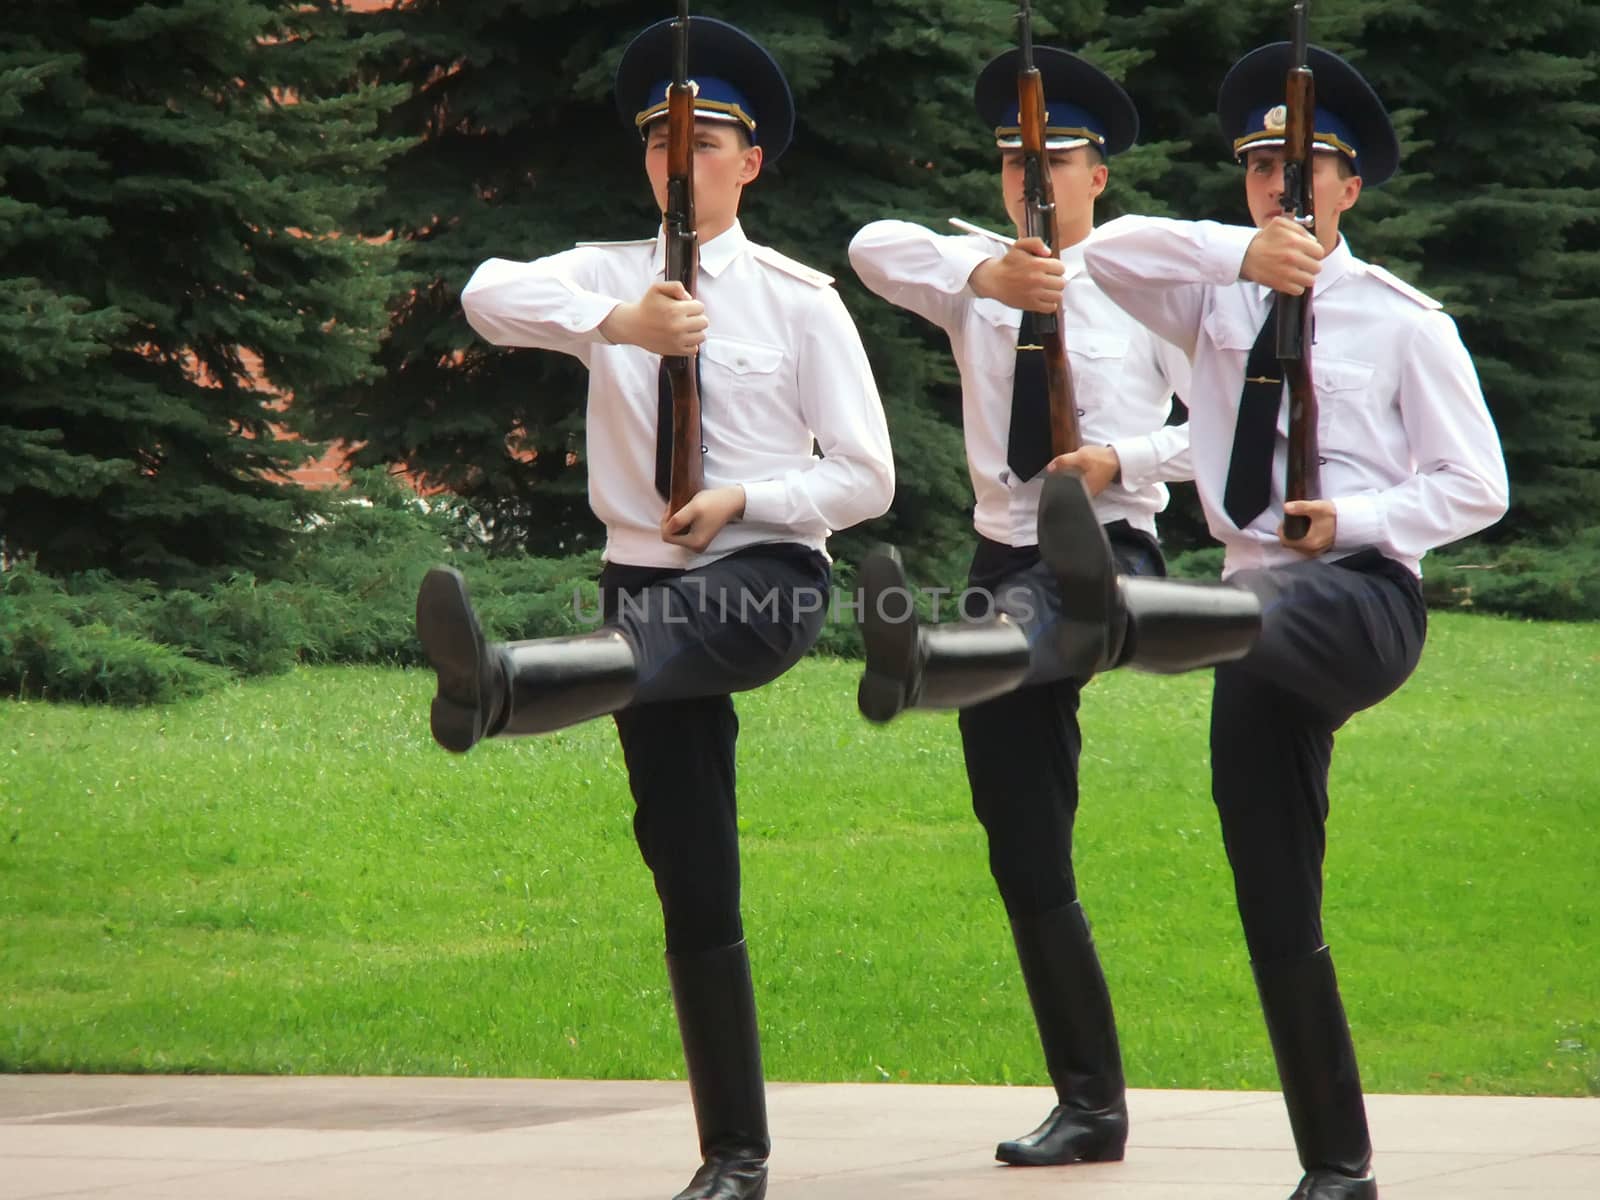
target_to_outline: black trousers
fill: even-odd
[[[992,593],[1001,612],[1027,607],[1037,614],[1022,622],[1036,651],[1025,685],[1012,692],[961,711],[958,718],[974,810],[987,834],[991,870],[1009,917],[1033,916],[1065,906],[1078,897],[1072,863],[1072,835],[1078,803],[1077,773],[1082,739],[1077,717],[1080,685],[1062,676],[1049,638],[1043,638],[1052,612],[1059,612],[1059,595],[1035,547],[1014,548],[983,539],[977,549],[969,575],[969,591]],[[1154,539],[1120,521],[1105,527],[1121,573],[1164,576],[1165,563]],[[965,605],[969,617],[982,617],[981,600]]]
[[[636,805],[633,831],[662,903],[668,952],[681,955],[733,944],[742,937],[734,759],[739,724],[730,693],[760,687],[792,667],[819,637],[827,606],[830,572],[824,556],[804,546],[784,544],[748,548],[690,572],[607,564],[599,579],[605,620],[628,636],[639,664],[639,688],[634,703],[614,715]]]
[[[1354,713],[1373,706],[1396,690],[1415,669],[1426,637],[1426,611],[1418,581],[1406,568],[1371,549],[1335,562],[1313,560],[1285,567],[1238,572],[1229,580],[1254,592],[1263,602],[1263,628],[1259,642],[1247,657],[1216,669],[1210,734],[1213,794],[1234,879],[1238,906],[1252,962],[1268,963],[1304,957],[1324,945],[1321,917],[1329,774],[1335,733]]]

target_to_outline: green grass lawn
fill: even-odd
[[[414,671],[309,669],[169,708],[128,712],[0,701],[0,1069],[16,1070],[285,1072],[675,1077],[683,1071],[662,967],[659,907],[630,835],[631,799],[610,722],[447,757],[426,734],[431,677]],[[1420,671],[1399,695],[1349,725],[1336,752],[1326,917],[1370,1090],[1600,1095],[1600,749],[1600,628],[1439,615]],[[853,664],[815,659],[740,704],[745,907],[771,1079],[1044,1083],[1021,980],[966,790],[953,714],[916,714],[878,730],[855,715]],[[1209,675],[1164,679],[1123,672],[1100,678],[1087,693],[1078,873],[1116,1001],[1130,1082],[1138,1087],[1275,1087],[1209,795],[1205,745]]]

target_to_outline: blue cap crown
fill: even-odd
[[[695,91],[694,110],[696,118],[737,123],[744,127],[753,140],[757,141],[757,124],[754,114],[754,106],[744,93],[728,81],[719,78],[697,76],[690,81]],[[657,82],[648,94],[661,97],[658,101],[638,113],[635,118],[635,126],[642,129],[651,121],[666,114],[668,107],[668,94],[672,81],[666,79]]]
[[[794,99],[781,68],[768,52],[742,29],[713,18],[694,16],[689,19],[688,77],[698,88],[694,111],[700,119],[728,121],[741,125],[764,150],[766,164],[775,163],[792,141],[795,123]],[[618,66],[615,85],[617,107],[624,121],[641,130],[666,109],[666,94],[673,68],[674,20],[668,19],[646,28],[628,45]]]
[[[1039,70],[1046,103],[1046,148],[1065,149],[1092,144],[1109,157],[1133,145],[1140,125],[1137,110],[1124,90],[1099,68],[1070,52],[1052,47],[1034,47],[1034,65]],[[974,90],[974,100],[980,116],[994,128],[998,146],[1006,149],[1021,145],[1017,78],[1022,54],[1015,47],[993,58],[981,71]]]
[[[1250,111],[1244,122],[1244,135],[1234,138],[1234,155],[1239,158],[1252,149],[1283,146],[1285,139],[1286,108],[1283,103],[1271,106],[1263,105]],[[1360,172],[1358,135],[1352,126],[1334,113],[1319,105],[1315,108],[1313,124],[1313,144],[1315,149],[1343,154]]]
[[[1046,146],[1050,149],[1066,149],[1088,144],[1104,149],[1108,139],[1106,122],[1087,109],[1060,99],[1046,98]],[[1014,104],[1004,112],[995,132],[998,145],[1009,149],[1021,145],[1020,106]]]
[[[1351,162],[1367,186],[1378,186],[1393,175],[1399,163],[1399,142],[1382,101],[1359,72],[1339,56],[1315,45],[1307,47],[1307,64],[1313,74],[1316,100],[1313,147],[1341,154]],[[1287,72],[1290,67],[1291,46],[1285,41],[1259,47],[1242,57],[1229,71],[1219,90],[1218,112],[1222,130],[1238,159],[1252,149],[1282,146]]]

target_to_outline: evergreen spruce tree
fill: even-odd
[[[1392,251],[1455,316],[1474,359],[1506,450],[1512,485],[1512,513],[1493,536],[1562,542],[1600,522],[1600,408],[1593,397],[1600,372],[1600,256],[1596,255],[1600,181],[1600,7],[1587,0],[1529,0],[1509,7],[1475,0],[1423,5],[1362,4],[1352,38],[1362,49],[1361,65],[1391,104],[1415,110],[1408,169],[1414,180],[1388,222],[1411,242]]]
[[[43,567],[64,573],[97,567],[167,581],[193,581],[228,567],[263,569],[311,500],[304,491],[273,482],[305,449],[279,439],[272,407],[281,389],[304,395],[367,373],[390,284],[381,276],[386,250],[343,235],[390,147],[371,136],[378,116],[397,91],[350,85],[362,47],[348,36],[345,16],[331,0],[155,0],[135,6],[108,0],[27,0],[9,7],[0,42],[0,536],[9,554],[35,554]]]

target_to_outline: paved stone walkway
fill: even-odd
[[[680,1083],[426,1079],[0,1075],[0,1200],[454,1200],[487,1197],[539,1200],[667,1200],[686,1182],[697,1157],[686,1086]],[[993,1163],[993,1142],[1030,1129],[1053,1102],[1046,1089],[866,1085],[774,1084],[768,1095],[775,1142],[770,1200],[1010,1200],[1104,1196],[1110,1200],[1284,1200],[1299,1175],[1287,1123],[1277,1095],[1239,1092],[1136,1091],[1129,1096],[1133,1130],[1126,1163],[1029,1171]],[[1373,1096],[1369,1102],[1384,1200],[1600,1199],[1600,1099]]]

